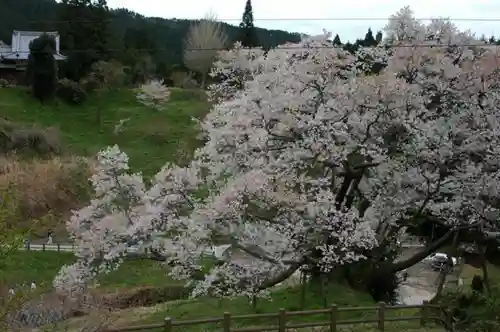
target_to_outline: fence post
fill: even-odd
[[[337,320],[338,308],[336,304],[332,304],[331,306],[330,319],[330,332],[336,332],[337,322]]]
[[[57,247],[57,252],[60,252],[60,245],[58,242]]]
[[[164,321],[164,332],[171,332],[172,330],[172,318],[170,317],[166,317]]]
[[[386,304],[383,302],[379,302],[378,317],[378,329],[381,331],[385,331],[385,314]]]
[[[42,251],[45,251],[46,247],[45,242],[42,246]]]
[[[281,332],[286,332],[286,324],[287,322],[286,311],[284,308],[280,308],[282,309],[279,309],[278,323],[278,331]]]
[[[427,320],[429,305],[429,301],[425,300],[423,303],[421,310],[420,325],[421,326],[423,327],[425,324]]]
[[[230,332],[231,328],[231,316],[229,312],[225,312],[223,318],[223,331],[226,332]]]

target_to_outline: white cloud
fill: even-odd
[[[381,29],[386,23],[385,19],[406,5],[411,6],[418,18],[442,17],[457,18],[482,18],[492,19],[500,17],[500,1],[496,0],[440,0],[409,0],[405,1],[391,0],[364,0],[335,2],[330,0],[309,0],[296,2],[288,0],[253,0],[254,17],[256,26],[313,34],[321,33],[323,28],[339,34],[343,40],[363,37],[369,26],[374,30]],[[108,4],[113,8],[124,7],[144,15],[168,18],[202,18],[206,12],[211,11],[216,13],[219,19],[227,21],[232,24],[239,24],[246,0],[184,0],[176,1],[154,0],[108,0]],[[478,34],[493,35],[500,36],[500,21],[495,22],[475,21],[455,21],[461,29],[470,29]],[[345,20],[348,18],[365,18],[361,20]],[[383,20],[369,20],[369,18],[377,18]],[[342,18],[343,20],[335,20],[331,18]]]

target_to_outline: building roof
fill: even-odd
[[[31,31],[13,30],[12,37],[12,41],[10,46],[3,42],[0,43],[0,58],[7,60],[27,60],[29,55],[29,46],[31,42],[36,38],[44,34],[46,34],[55,37],[56,41],[56,47],[55,60],[65,60],[67,57],[59,53],[59,32],[55,31]]]
[[[26,60],[28,57],[28,55],[27,55],[22,52],[21,53],[17,52],[11,52],[11,53],[0,55],[3,59],[10,60]],[[66,60],[67,58],[67,56],[65,56],[59,53],[55,53],[53,57],[57,60]]]
[[[53,36],[59,36],[59,32],[57,31],[29,31],[17,30],[13,30],[13,35],[31,36],[35,36],[37,37],[43,34],[45,34]]]

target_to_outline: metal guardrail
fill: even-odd
[[[62,244],[63,243],[55,244],[39,244],[25,243],[23,247],[20,248],[20,250],[27,251],[44,251],[67,252],[75,252],[75,245],[70,243]],[[227,246],[215,246],[205,251],[205,254],[210,255],[222,255]],[[146,254],[148,254],[147,248],[142,248],[138,246],[132,246],[126,249],[126,253],[136,254],[142,251]]]
[[[21,250],[30,251],[45,251],[68,252],[75,252],[75,245],[68,243],[62,244],[64,243],[56,244],[39,244],[25,243],[25,245],[19,249]],[[213,248],[205,250],[207,254],[216,254],[219,250],[221,255],[228,246],[214,246]],[[142,248],[138,246],[132,246],[127,248],[127,252],[133,253],[137,253],[142,250],[145,250],[147,253],[146,249]],[[415,245],[409,244],[407,245],[402,245],[403,248],[415,248],[426,247],[422,245]]]

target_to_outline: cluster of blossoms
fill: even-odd
[[[60,290],[75,291],[97,274],[119,265],[129,245],[148,244],[172,266],[169,270],[174,277],[188,279],[195,271],[200,270],[206,249],[215,243],[232,245],[229,254],[210,269],[203,280],[190,282],[194,287],[193,295],[210,294],[229,296],[236,294],[256,294],[281,281],[303,266],[315,265],[322,272],[366,258],[373,248],[396,245],[397,237],[403,233],[400,220],[425,212],[445,223],[457,225],[481,222],[485,228],[495,229],[498,214],[500,167],[500,114],[497,109],[500,100],[498,54],[467,32],[460,32],[449,21],[439,19],[425,25],[414,19],[411,10],[405,8],[392,17],[385,31],[386,39],[382,45],[352,54],[334,47],[326,36],[307,38],[297,44],[288,44],[266,52],[245,49],[238,45],[233,50],[221,53],[212,75],[226,79],[210,89],[217,103],[201,124],[206,141],[186,168],[167,164],[147,187],[139,174],[127,174],[127,157],[115,146],[99,154],[100,172],[92,179],[97,195],[89,206],[75,213],[68,225],[76,241],[78,261],[73,265],[63,268],[54,283]],[[166,235],[152,241],[157,232]]]
[[[170,90],[164,85],[162,81],[153,80],[145,84],[141,85],[140,90],[141,91],[137,93],[136,97],[139,102],[147,106],[155,108],[160,109],[164,106],[164,103],[168,101],[170,97]]]

